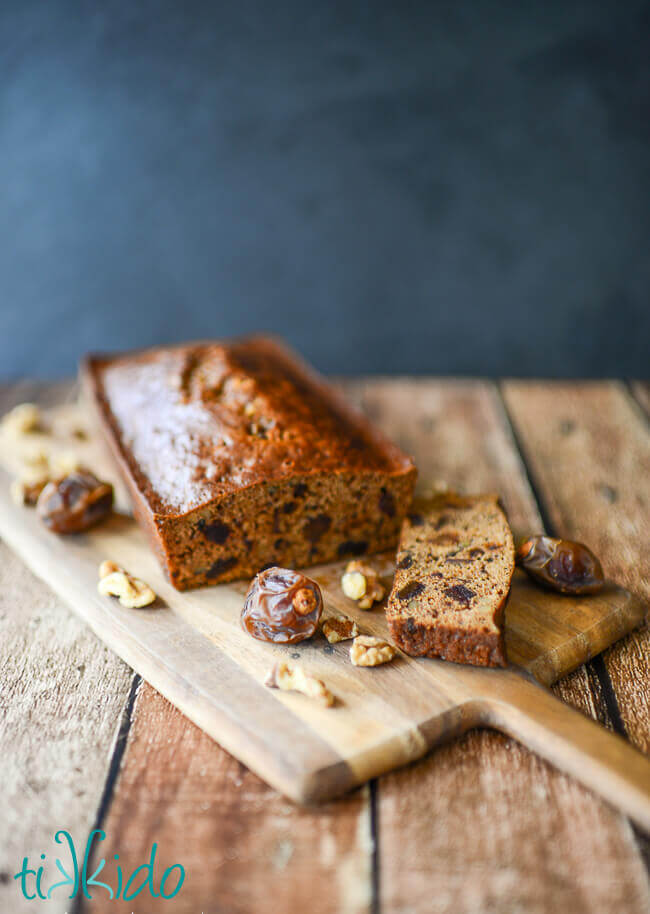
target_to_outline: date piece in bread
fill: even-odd
[[[397,557],[397,569],[386,612],[391,633],[397,645],[409,655],[431,657],[480,666],[506,666],[506,655],[502,621],[514,567],[514,543],[507,520],[496,495],[463,496],[447,493],[430,499],[415,501],[403,525]]]
[[[133,498],[135,517],[145,530],[171,583],[179,590],[251,576],[269,565],[300,567],[395,547],[417,474],[413,462],[342,401],[333,390],[279,342],[266,338],[252,338],[228,343],[201,343],[159,348],[116,356],[88,357],[82,367],[82,382]]]

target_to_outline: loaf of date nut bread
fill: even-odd
[[[465,497],[447,493],[431,499],[415,501],[404,523],[397,555],[397,569],[386,612],[391,633],[399,647],[409,655],[435,657],[457,662],[483,666],[506,666],[506,656],[502,620],[514,568],[514,543],[508,523],[495,494]]]
[[[280,343],[268,338],[252,338],[226,343],[197,343],[114,356],[89,356],[82,365],[82,381],[132,496],[136,518],[148,535],[171,583],[179,590],[249,576],[270,565],[300,567],[393,547],[412,495],[416,473],[413,462],[346,405],[322,380]]]

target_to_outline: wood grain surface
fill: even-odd
[[[114,797],[104,827],[108,836],[100,855],[110,860],[115,851],[129,868],[148,859],[153,841],[158,842],[160,870],[181,860],[188,872],[187,885],[172,911],[245,914],[268,911],[344,912],[348,914],[362,914],[370,909],[372,894],[372,841],[367,786],[332,803],[313,808],[296,806],[271,788],[222,749],[144,682],[137,697],[128,743]],[[133,904],[100,899],[83,910],[121,914],[131,912]],[[146,914],[170,911],[170,902],[146,897]]]
[[[290,648],[252,640],[239,623],[245,583],[179,593],[168,583],[133,518],[118,513],[83,536],[61,537],[51,533],[32,509],[11,503],[7,473],[0,489],[0,530],[25,561],[75,608],[101,638],[200,727],[272,785],[294,800],[312,802],[331,798],[421,756],[433,746],[479,724],[491,725],[514,735],[597,790],[650,831],[650,764],[623,743],[584,720],[526,680],[523,669],[548,684],[599,652],[639,623],[646,609],[636,597],[611,584],[597,595],[572,599],[535,587],[520,570],[513,577],[506,616],[506,637],[511,667],[507,670],[486,670],[403,656],[377,670],[356,669],[350,664],[348,643],[331,647],[321,635]],[[84,449],[92,447],[92,434],[83,411],[67,406],[62,410],[48,410],[43,418],[45,433],[18,437],[5,431],[0,434],[1,460],[11,467],[19,463],[23,448],[36,445],[44,451],[84,429]],[[106,557],[149,583],[158,596],[158,604],[144,612],[133,611],[97,593],[97,568]],[[361,631],[389,639],[386,619],[380,604],[374,612],[364,612],[342,594],[339,581],[346,562],[307,569],[322,589],[325,615],[341,610],[356,619]],[[267,689],[263,681],[275,660],[296,657],[306,670],[327,683],[337,699],[331,710],[301,696]],[[385,580],[393,578],[393,556],[370,559]]]
[[[647,429],[624,384],[601,382],[578,384],[538,384],[506,383],[504,393],[533,474],[535,484],[543,498],[551,526],[561,535],[586,542],[601,557],[607,575],[643,596],[650,605],[650,452]],[[614,687],[623,729],[632,741],[646,752],[650,752],[650,635],[646,629],[636,632],[603,658],[609,680]]]
[[[66,828],[81,847],[96,818],[110,766],[110,760],[134,675],[126,664],[100,642],[43,582],[29,572],[4,543],[0,543],[0,752],[2,775],[2,812],[0,816],[0,911],[21,914],[36,910],[17,890],[13,877],[25,856],[40,862],[39,854],[46,852],[45,871],[50,883],[57,874],[52,862],[56,846],[52,838],[57,829]],[[41,389],[30,383],[0,392],[0,415],[17,402],[32,398]],[[62,914],[70,906],[66,899],[53,896],[46,908],[54,914]],[[69,385],[52,393],[57,401]]]
[[[140,862],[153,834],[162,846],[185,847],[190,858],[201,862],[213,856],[218,864],[210,874],[205,866],[188,882],[179,911],[276,910],[275,897],[296,908],[306,894],[317,910],[474,911],[536,911],[647,910],[647,884],[639,852],[628,824],[593,796],[509,740],[493,733],[474,733],[418,763],[374,783],[370,803],[364,790],[319,810],[296,810],[236,763],[146,685],[137,695],[127,746],[104,821],[114,847],[126,846]],[[422,436],[384,404],[398,384],[377,381],[348,385],[391,434],[414,437],[417,461],[431,470],[431,478],[447,478],[462,488],[464,478],[472,479],[469,488],[488,487],[480,478],[500,480],[515,526],[539,523],[526,477],[494,387],[478,382],[408,382],[394,402],[407,406],[415,422],[422,416]],[[603,695],[603,684],[592,668],[582,668],[555,688],[565,699],[611,725],[611,698]],[[442,421],[441,401],[455,412]],[[459,445],[438,453],[441,442]],[[268,893],[255,887],[257,872]],[[202,808],[214,796],[216,804]]]
[[[382,911],[527,912],[616,910],[647,911],[649,895],[643,861],[629,824],[590,793],[531,754],[519,744],[491,731],[473,732],[417,764],[379,779],[377,790],[379,848],[378,897]],[[464,491],[493,490],[501,492],[516,536],[542,531],[544,525],[496,385],[475,381],[386,380],[355,381],[347,388],[358,404],[412,453],[419,468],[421,480],[442,482]],[[607,725],[609,718],[598,679],[583,666],[553,688],[566,701]]]

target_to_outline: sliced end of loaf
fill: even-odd
[[[482,666],[505,666],[507,662],[502,622],[514,567],[514,544],[507,520],[496,495],[464,496],[447,493],[431,499],[416,501],[402,527],[395,579],[387,608],[387,616],[392,635],[401,649],[413,656],[425,656]]]

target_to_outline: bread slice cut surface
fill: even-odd
[[[397,558],[396,573],[386,612],[391,633],[397,645],[410,656],[424,656],[480,666],[506,666],[506,658],[503,617],[514,567],[514,544],[508,522],[496,495],[461,496],[453,493],[447,493],[428,499],[416,499],[403,524]]]

